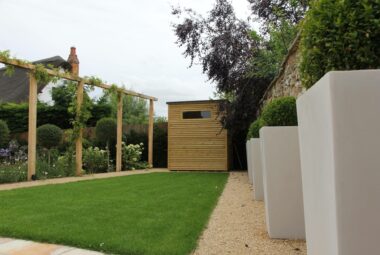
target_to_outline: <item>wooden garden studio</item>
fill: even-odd
[[[16,67],[25,69],[29,71],[29,94],[28,133],[28,181],[33,180],[36,168],[36,149],[37,143],[36,139],[37,123],[37,81],[34,75],[36,69],[35,65],[12,59],[7,59],[0,57],[0,63]],[[122,137],[123,99],[122,101],[123,95],[129,95],[149,100],[149,116],[148,139],[148,163],[150,167],[153,167],[153,113],[154,101],[157,101],[157,98],[138,93],[121,88],[117,88],[118,101],[117,108],[117,131],[116,154],[116,171],[118,172],[122,170]],[[109,89],[114,88],[110,85],[106,84],[95,84],[92,80],[80,77],[79,74],[79,62],[76,56],[75,48],[72,46],[68,62],[72,64],[72,68],[71,73],[65,73],[57,72],[48,68],[45,69],[49,75],[72,81],[77,82],[77,115],[80,111],[83,100],[83,95],[84,85],[96,86],[105,89]],[[82,129],[76,141],[76,175],[80,176],[82,172]]]

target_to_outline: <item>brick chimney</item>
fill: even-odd
[[[76,49],[75,47],[71,47],[70,52],[70,54],[67,61],[72,67],[71,72],[74,75],[78,76],[79,74],[79,62],[78,58],[76,54]]]

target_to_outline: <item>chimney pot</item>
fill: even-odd
[[[71,47],[70,50],[70,54],[67,61],[71,66],[72,68],[71,72],[75,75],[79,75],[79,61],[76,53],[76,49],[75,47]]]

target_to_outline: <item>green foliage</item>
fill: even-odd
[[[52,164],[48,162],[50,161],[41,160],[37,160],[36,165],[36,178],[39,180],[51,178],[55,178],[64,177],[63,170],[63,169],[56,167],[58,166],[54,163]]]
[[[262,120],[265,126],[297,126],[297,120],[296,99],[293,97],[284,97],[275,99],[269,103],[263,108],[262,115]]]
[[[95,132],[97,141],[104,146],[106,145],[110,146],[111,144],[115,144],[116,138],[117,124],[115,119],[113,118],[102,118],[97,122]]]
[[[37,128],[37,138],[38,144],[45,148],[50,149],[59,145],[62,140],[63,131],[57,126],[52,124],[46,124]]]
[[[14,164],[1,164],[0,169],[0,184],[7,183],[19,182],[28,180],[27,179],[27,164],[25,163],[18,163]]]
[[[141,161],[142,151],[144,150],[144,146],[143,143],[137,144],[131,144],[127,145],[123,142],[122,153],[122,159],[123,169],[126,170],[145,169],[149,167],[147,163]]]
[[[148,112],[147,101],[144,99],[135,97],[128,95],[123,95],[123,123],[130,124],[144,124],[148,123]],[[111,109],[111,116],[115,118],[117,117],[117,109],[118,97],[116,89],[118,87],[114,87],[113,91],[111,86],[111,89],[107,91],[103,95],[99,100],[99,104],[106,105]]]
[[[380,68],[380,4],[380,0],[348,0],[344,1],[328,0],[320,0],[313,2],[305,18],[300,45],[302,58],[300,65],[301,78],[304,86],[308,89],[314,84],[326,73],[333,70],[344,70],[375,69]]]
[[[1,118],[7,122],[11,133],[17,133],[24,132],[28,130],[28,103],[22,103],[18,104],[14,103],[5,103],[0,105],[0,114]],[[38,103],[37,108],[37,116],[38,114],[37,123],[38,126],[49,123],[56,125],[63,129],[72,128],[71,120],[73,119],[73,114],[68,112],[67,108],[56,105],[51,106],[43,103]],[[106,104],[101,104],[95,103],[91,109],[91,118],[88,119],[86,126],[95,126],[97,121],[102,118],[111,116],[111,109],[110,105]]]
[[[89,76],[84,77],[86,81],[87,84],[98,86],[102,84],[103,83],[104,83],[99,77],[93,76]]]
[[[109,156],[108,151],[99,149],[98,147],[90,147],[86,149],[85,149],[83,153],[83,168],[89,173],[96,173],[107,172],[109,169]]]
[[[167,117],[161,116],[156,117],[154,119],[154,123],[167,123],[168,121]]]
[[[167,152],[168,146],[167,141],[168,143],[167,136],[167,123],[154,123],[153,140],[153,166],[156,167],[167,168],[167,159],[168,155]],[[123,137],[123,141],[129,144],[138,144],[142,143],[144,144],[148,144],[148,136],[146,132],[139,133],[135,131],[131,130],[129,134],[128,134]],[[142,161],[148,161],[148,151],[143,149],[142,154]]]
[[[247,140],[251,139],[252,138],[259,138],[259,131],[264,125],[264,123],[262,119],[260,118],[258,118],[250,125],[247,136]]]
[[[75,174],[75,170],[76,165],[74,152],[69,149],[61,156],[59,156],[56,162],[56,167],[61,170],[65,177],[66,176],[74,176]]]
[[[71,82],[63,82],[65,83],[59,85],[52,88],[51,93],[52,99],[56,108],[62,108],[67,110],[71,105],[73,101],[76,97],[76,90],[77,86],[75,83]]]
[[[8,147],[7,146],[7,145],[9,141],[9,136],[10,132],[8,126],[6,122],[2,120],[0,120],[0,148]]]
[[[261,36],[254,31],[251,31],[251,36],[253,40],[259,43],[258,47],[254,49],[255,53],[251,61],[251,65],[249,75],[257,77],[267,78],[268,77],[274,78],[274,76],[278,73],[280,66],[288,52],[288,50],[296,35],[298,30],[297,26],[288,22],[285,20],[281,22],[279,26],[268,25],[268,37]]]
[[[4,59],[5,61],[9,61],[11,58],[10,51],[8,50],[3,50],[5,51],[0,51],[0,58]]]

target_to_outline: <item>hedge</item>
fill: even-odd
[[[26,103],[17,104],[13,103],[5,103],[0,105],[0,113],[1,119],[7,122],[11,133],[19,133],[24,132],[28,130],[28,104]],[[37,104],[37,126],[50,123],[55,125],[63,129],[67,129],[72,128],[71,121],[72,115],[68,113],[67,109],[51,106],[44,104]],[[89,120],[87,124],[89,126],[95,126],[96,122],[103,117],[107,117],[111,115],[111,107],[103,105],[94,105],[91,111],[92,116]]]
[[[167,138],[167,125],[160,123],[154,123],[153,152],[153,164],[155,168],[166,168],[167,166],[168,149]],[[128,134],[123,136],[123,140],[128,144],[135,144],[144,143],[144,150],[142,156],[142,161],[148,161],[148,136],[146,132],[139,133],[133,130]]]
[[[331,0],[318,0],[313,1],[303,23],[300,45],[301,53],[300,74],[304,86],[308,88],[315,84],[325,73],[334,70],[345,70],[376,69],[380,68],[380,0],[347,0],[343,1]]]

